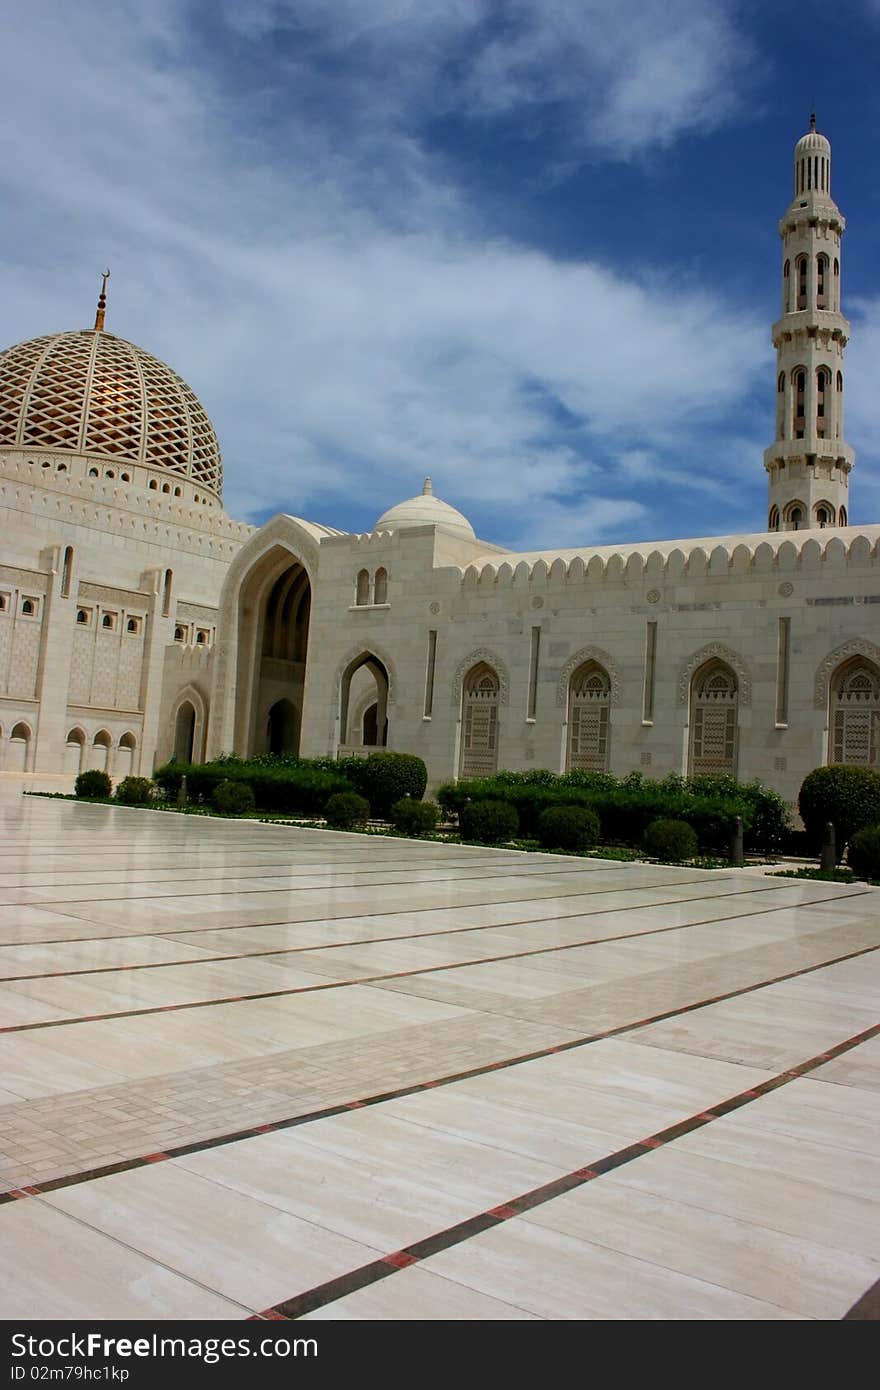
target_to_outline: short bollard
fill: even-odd
[[[187,780],[186,774],[182,774],[177,799],[177,805],[180,807],[186,807],[188,803]]]
[[[735,819],[735,827],[731,837],[729,861],[731,867],[744,867],[743,828],[742,818],[738,815]]]
[[[833,822],[826,822],[820,857],[820,870],[825,871],[833,871],[837,868],[836,839],[835,828]]]

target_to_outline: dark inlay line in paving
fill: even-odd
[[[353,888],[406,887],[414,881],[405,879],[373,882],[363,885],[356,883],[340,885],[301,885],[289,888],[279,886],[239,889],[213,888],[207,892],[199,885],[191,892],[183,891],[178,885],[174,891],[138,896],[137,901],[152,903],[170,899],[230,896],[243,897],[282,892],[297,894],[331,891],[335,887]],[[525,870],[511,874],[509,865],[499,866],[498,873],[488,872],[484,865],[482,871],[457,877],[426,878],[418,879],[415,886],[423,887],[433,884],[457,884],[503,877],[528,879],[552,876],[568,877],[621,870],[622,865],[615,861],[600,861],[610,867],[606,869],[592,870],[581,867],[559,868],[552,866],[545,869]],[[12,907],[29,906],[55,910],[73,904],[128,902],[129,898],[123,895],[117,898],[41,898],[26,904],[0,901],[0,906]],[[40,888],[34,887],[6,891],[39,892]],[[64,885],[48,885],[47,891]],[[405,867],[395,871],[401,874],[407,873]],[[298,874],[292,873],[286,876],[294,879]],[[71,885],[71,887],[87,887],[91,885]],[[387,863],[382,871],[389,872]],[[352,871],[355,877],[359,871]]]
[[[7,942],[0,944],[0,949],[31,945],[42,946],[75,942],[123,940],[157,937],[172,937],[206,931],[244,931],[280,926],[298,927],[313,923],[324,923],[348,919],[387,918],[433,912],[464,911],[495,905],[505,900],[492,898],[480,903],[451,904],[378,909],[371,911],[353,912],[349,906],[343,911],[322,917],[295,919],[288,917],[250,922],[201,926],[180,922],[173,926],[166,925],[159,931],[137,931],[107,932],[94,936],[44,938],[31,942]],[[611,887],[572,892],[555,892],[550,896],[553,901],[581,898],[588,899],[611,893],[655,892],[663,888],[722,881],[717,874],[704,877],[626,888],[618,884]],[[760,892],[783,892],[790,888],[790,884],[769,887],[759,882],[753,887],[736,887],[730,891],[740,896]],[[52,915],[86,923],[91,921],[86,914],[63,911],[56,906],[52,910]],[[509,903],[545,902],[547,894],[537,897],[510,898]],[[45,903],[12,905],[25,909],[45,910]],[[866,889],[840,896],[846,898],[863,896],[874,890]],[[595,912],[632,910],[632,904],[624,908],[596,908]],[[577,912],[569,914],[552,914],[561,919],[566,916],[592,915],[588,913]],[[830,896],[815,900],[821,902],[835,902],[841,899]],[[697,898],[674,900],[683,902],[703,900],[701,894]],[[467,927],[446,929],[450,931],[481,929]],[[723,897],[729,894],[705,895]],[[426,937],[437,933],[422,933]],[[522,920],[551,920],[547,918]]]
[[[879,1023],[819,1054],[715,1105],[538,1187],[530,1190],[434,1234],[294,1296],[254,1316],[260,1318],[294,1320],[471,1239],[484,1232],[547,1203],[723,1117],[786,1085],[880,1034]]]
[[[796,978],[878,951],[880,945],[862,948],[716,995],[665,1010],[651,1016],[556,1044],[421,1082],[412,1083],[368,1096],[201,1140],[170,1147],[165,1150],[135,1157],[0,1193],[0,1205],[140,1168],[152,1164],[254,1138],[258,1135],[297,1127],[356,1109],[383,1103],[545,1058],[558,1053],[575,1050],[602,1040],[619,1036]],[[824,1062],[840,1054],[834,1049],[820,1056]],[[880,1033],[879,1024],[858,1039]]]
[[[35,980],[132,971],[165,969],[183,965],[206,965],[315,951],[328,951],[362,945],[428,940],[436,937],[470,932],[504,930],[512,926],[559,922],[574,918],[637,910],[645,911],[668,906],[680,906],[695,902],[722,903],[725,898],[743,896],[743,889],[734,889],[729,893],[664,900],[651,903],[649,907],[634,909],[630,906],[564,914],[555,913],[548,917],[515,919],[503,922],[439,929],[427,932],[352,939],[342,942],[318,943],[222,955],[204,955],[167,961],[84,967],[78,969],[0,976],[0,990],[7,983]],[[632,939],[665,931],[682,930],[714,922],[730,921],[761,914],[755,911],[717,918],[707,918],[696,922],[661,928],[653,928],[606,937],[566,944],[558,949]],[[802,908],[826,903],[830,899],[824,897],[766,908],[768,913]],[[6,949],[19,949],[19,944],[0,946],[0,953]],[[43,946],[49,942],[36,942],[29,945]],[[121,939],[136,941],[139,937],[133,936]],[[169,942],[173,941],[173,932],[168,933]]]
[[[44,1020],[0,1026],[1,1035],[151,1015],[167,1012],[178,1012],[362,986],[550,954],[690,929],[697,926],[721,924],[730,921],[741,922],[749,917],[767,915],[788,909],[783,905],[724,917],[710,917],[699,922],[650,928],[613,937],[592,938],[451,962],[371,975],[363,975],[350,980],[330,979],[319,983],[269,990],[262,990],[212,998],[105,1012],[89,1015]],[[200,958],[195,964],[214,965],[218,958]],[[810,905],[799,903],[798,908]],[[486,927],[490,931],[500,928]]]

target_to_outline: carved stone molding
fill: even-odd
[[[691,682],[696,671],[708,661],[715,659],[725,662],[736,673],[738,685],[738,697],[740,705],[749,705],[751,701],[751,678],[748,668],[740,655],[732,649],[720,643],[713,642],[705,645],[693,654],[680,672],[678,688],[678,704],[686,704],[689,698]]]
[[[495,652],[490,649],[481,647],[473,650],[459,664],[455,672],[452,685],[452,701],[454,708],[460,706],[464,679],[470,670],[476,665],[482,662],[491,667],[497,674],[499,681],[499,700],[501,704],[507,704],[509,700],[510,678],[506,665]]]
[[[598,647],[590,646],[581,649],[568,658],[560,672],[557,684],[556,704],[563,707],[567,702],[570,682],[575,672],[587,662],[593,661],[605,669],[608,675],[610,684],[610,704],[615,705],[620,704],[620,692],[621,684],[619,670],[610,654]]]
[[[840,665],[856,656],[863,656],[880,668],[880,648],[866,639],[857,638],[842,644],[826,656],[817,669],[814,682],[814,707],[825,708],[828,702],[830,682],[834,672]]]

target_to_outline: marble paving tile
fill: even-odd
[[[573,1236],[516,1219],[430,1258],[424,1268],[490,1297],[525,1308],[539,1316],[556,1320],[630,1319],[651,1320],[793,1320],[803,1316],[767,1302]]]
[[[755,1298],[808,1318],[838,1319],[880,1274],[880,1260],[858,1258],[812,1241],[771,1230],[738,1218],[736,1212],[724,1215],[687,1204],[685,1192],[678,1201],[638,1192],[618,1183],[611,1173],[527,1213],[522,1221],[544,1227]]]
[[[44,1316],[60,1320],[117,1319],[239,1319],[247,1316],[251,1306],[226,1299],[207,1287],[162,1266],[132,1248],[127,1241],[110,1238],[40,1201],[18,1202],[2,1209],[3,1240],[0,1244],[0,1316],[9,1319],[28,1319]]]
[[[377,1251],[256,1199],[221,1186],[173,1164],[160,1164],[49,1194],[46,1204],[75,1218],[92,1230],[126,1245],[223,1297],[258,1311],[289,1296],[289,1290],[310,1287],[376,1258]],[[64,1270],[56,1256],[55,1277],[63,1277]],[[141,1219],[144,1211],[150,1212],[149,1222]],[[75,1268],[68,1275],[75,1280]]]

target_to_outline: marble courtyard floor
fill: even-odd
[[[740,874],[504,852],[22,798],[9,778],[0,786],[0,1315],[9,1318],[246,1318],[258,1315],[320,1319],[839,1318],[880,1276],[880,893],[871,889]]]

